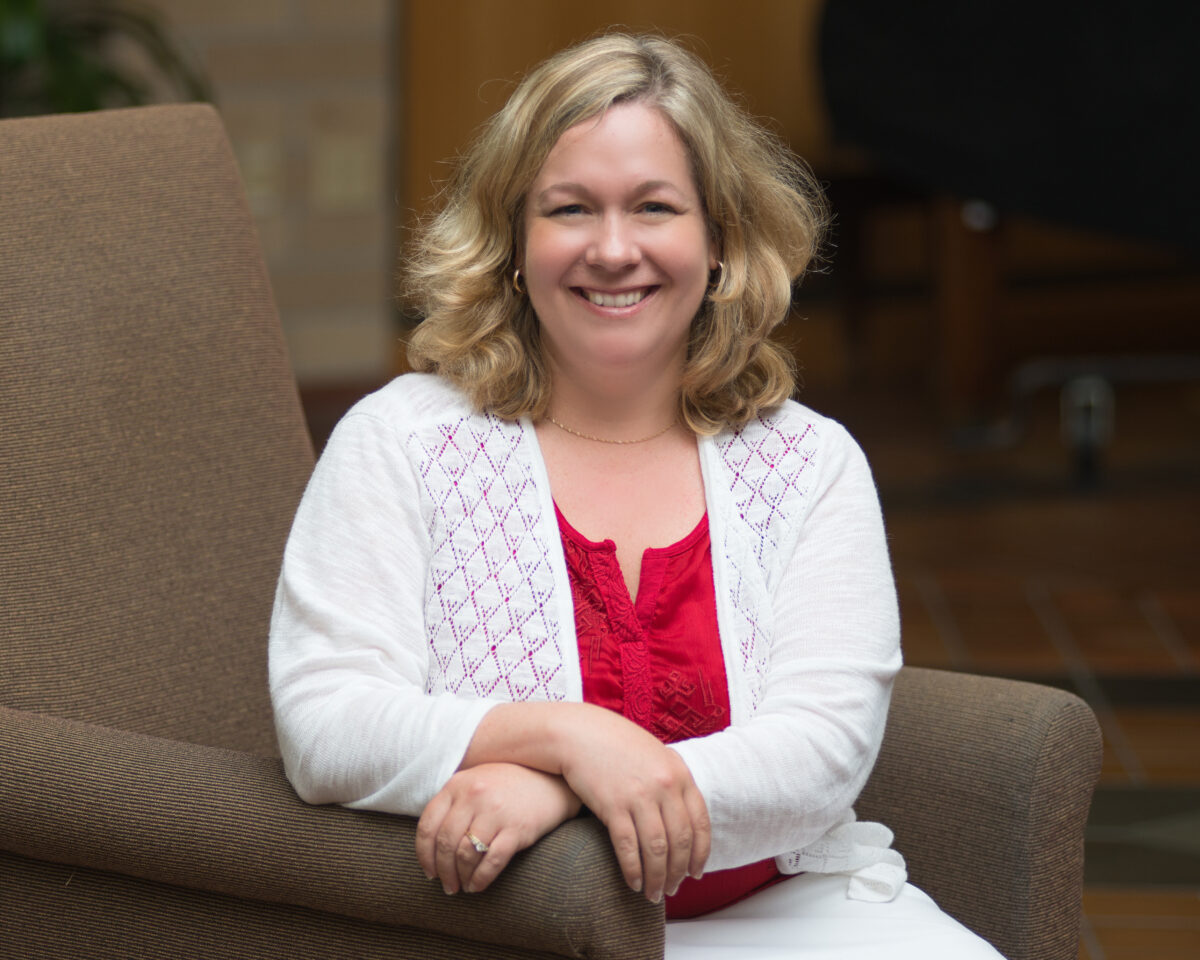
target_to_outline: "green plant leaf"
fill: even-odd
[[[156,12],[129,3],[26,0],[0,0],[0,116],[53,112],[73,112],[145,103],[152,94],[154,76],[162,78],[185,100],[211,100],[210,88],[201,73],[192,67],[162,25]],[[149,71],[138,70],[112,57],[111,43],[118,35],[130,41],[146,55]]]

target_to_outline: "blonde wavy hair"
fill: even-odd
[[[545,416],[550,396],[550,375],[540,344],[538,320],[528,300],[510,281],[521,254],[525,197],[550,151],[565,131],[619,103],[640,102],[658,109],[673,125],[686,150],[723,270],[693,320],[680,398],[680,416],[697,435],[740,426],[790,397],[796,384],[792,354],[768,337],[790,310],[793,285],[815,257],[827,216],[824,202],[808,167],[730,99],[705,64],[677,43],[660,37],[611,33],[561,51],[526,75],[503,108],[486,123],[458,164],[435,217],[418,227],[402,276],[413,313],[424,318],[409,337],[408,356],[413,369],[436,372],[461,387],[477,407],[506,419]]]

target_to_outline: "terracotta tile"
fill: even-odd
[[[1166,618],[1163,628],[1172,633],[1192,662],[1193,670],[1200,661],[1200,589],[1158,589],[1150,591],[1149,598],[1151,604],[1157,603]]]
[[[1150,782],[1158,784],[1200,784],[1200,710],[1180,707],[1121,707],[1114,710],[1116,719],[1140,761]]]
[[[1129,785],[1132,781],[1131,775],[1125,764],[1121,762],[1117,754],[1113,749],[1109,739],[1105,737],[1103,745],[1103,751],[1102,764],[1099,782],[1105,785]]]
[[[945,669],[967,666],[956,662],[943,638],[915,579],[911,577],[899,577],[897,581],[897,590],[900,604],[902,647],[905,663],[912,665]]]
[[[1178,918],[1200,921],[1200,887],[1192,889],[1121,888],[1087,887],[1083,894],[1083,911],[1094,922],[1108,922],[1114,918],[1129,917],[1157,917]]]
[[[1029,604],[1024,585],[1019,578],[955,572],[941,576],[942,589],[964,645],[977,669],[990,672],[1021,674],[1062,674],[1066,666]]]
[[[1084,890],[1083,907],[1090,935],[1103,953],[1104,960],[1191,960],[1200,954],[1200,889],[1112,888],[1089,887]],[[1097,960],[1082,943],[1079,957]]]
[[[1200,514],[1197,494],[1166,491],[1148,498],[1116,497],[1094,499],[1073,497],[1005,500],[956,509],[893,508],[888,511],[888,528],[897,570],[921,566],[936,570],[973,570],[1003,574],[1057,578],[1068,575],[1135,586],[1144,585],[1188,591],[1200,580],[1200,552],[1194,549],[1200,537],[1200,522],[1180,519]]]
[[[1111,927],[1097,926],[1095,934],[1106,960],[1193,960],[1200,954],[1200,927],[1159,926],[1154,924],[1131,922],[1130,924]]]
[[[1098,945],[1087,914],[1083,913],[1080,919],[1080,936],[1078,956],[1080,960],[1105,960],[1098,951]],[[1097,949],[1093,950],[1094,945]]]
[[[1138,592],[1106,584],[1051,586],[1051,596],[1075,645],[1094,673],[1172,673],[1180,666],[1175,657],[1147,620],[1140,606]]]

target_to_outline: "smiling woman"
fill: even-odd
[[[792,286],[813,256],[823,209],[801,165],[735,107],[700,61],[664,39],[608,35],[564,52],[531,73],[465,156],[440,215],[423,229],[407,273],[425,316],[410,345],[415,372],[361,401],[336,428],[301,504],[285,556],[270,640],[272,690],[286,771],[303,799],[419,816],[417,859],[447,893],[485,890],[515,854],[585,808],[604,823],[627,884],[667,910],[667,952],[671,960],[778,957],[995,959],[996,954],[911,886],[885,826],[856,822],[852,808],[878,754],[899,655],[897,606],[878,503],[862,452],[839,425],[793,402],[790,358],[767,337],[787,314]]]
[[[714,256],[725,265],[692,322],[684,380],[679,397],[680,418],[701,435],[744,422],[792,394],[793,358],[768,337],[789,311],[793,286],[815,254],[826,218],[823,200],[804,164],[733,104],[704,64],[679,46],[654,37],[631,38],[613,33],[559,54],[531,72],[501,111],[485,124],[449,183],[438,215],[420,230],[404,275],[406,298],[423,321],[410,339],[409,360],[414,369],[440,373],[466,390],[478,406],[506,417],[543,417],[549,405],[549,376],[533,304],[514,289],[513,276],[521,263],[533,183],[562,136],[578,125],[578,135],[615,105],[635,103],[652,108],[683,150],[690,173],[687,186],[696,193]]]
[[[541,342],[553,382],[574,384],[580,392],[627,397],[662,386],[660,423],[675,420],[678,385],[686,360],[690,329],[718,261],[684,148],[667,120],[654,108],[635,102],[618,105],[568,130],[551,151],[532,186],[524,217],[525,244],[517,266],[524,271],[530,304],[540,321]],[[590,430],[604,428],[604,423],[591,423],[602,413],[593,405],[568,410],[569,401],[556,392],[550,414]]]

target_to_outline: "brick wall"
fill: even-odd
[[[393,2],[373,0],[153,0],[169,32],[207,76],[232,141],[256,221],[297,376],[305,383],[359,382],[382,379],[392,368],[397,331],[392,308],[393,240],[396,215],[391,171]]]

